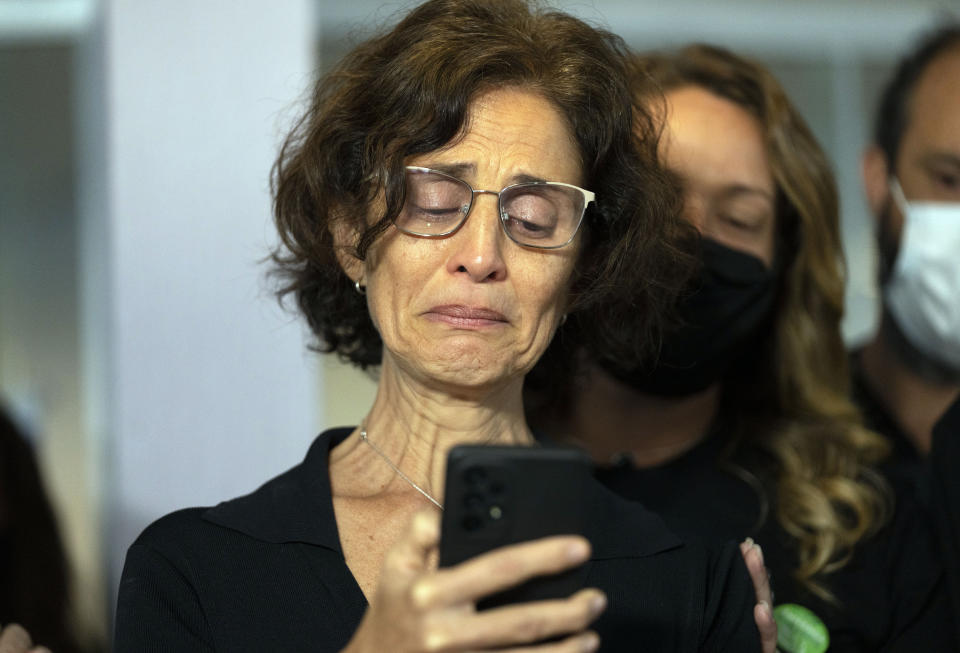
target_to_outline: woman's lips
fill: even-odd
[[[465,328],[477,328],[501,325],[507,323],[506,316],[494,310],[484,308],[459,305],[444,305],[433,307],[424,314],[429,319],[445,323],[453,326]]]

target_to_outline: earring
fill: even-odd
[[[560,326],[564,325],[567,320],[568,314],[564,313],[561,318],[559,323],[559,327]]]
[[[365,295],[366,293],[366,286],[362,284],[361,284],[360,280],[356,280],[358,281],[355,281],[355,288],[357,292],[361,295]]]

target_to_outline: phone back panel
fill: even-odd
[[[445,502],[441,536],[440,566],[451,566],[498,547],[554,535],[584,533],[585,487],[591,476],[591,463],[584,453],[571,449],[539,447],[472,446],[455,446],[449,454],[446,477]],[[537,578],[478,603],[480,609],[508,603],[566,597],[583,586],[582,567],[561,574]]]

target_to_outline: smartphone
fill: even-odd
[[[441,529],[439,566],[451,566],[498,547],[553,535],[584,534],[587,483],[591,482],[592,467],[589,458],[580,450],[552,447],[460,445],[452,448],[448,455],[445,484],[445,503]],[[476,608],[483,609],[513,603],[567,597],[583,587],[585,571],[582,566],[555,575],[538,577],[480,601]]]

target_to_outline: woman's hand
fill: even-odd
[[[45,647],[40,646],[34,647],[30,636],[27,631],[17,624],[10,624],[0,629],[0,653],[50,653],[50,650]]]
[[[439,524],[436,514],[418,513],[412,521],[406,534],[386,555],[377,591],[365,616],[344,653],[366,653],[388,649],[399,652],[474,651],[490,649],[515,651],[562,652],[583,652],[596,650],[600,639],[586,628],[605,609],[606,599],[597,589],[585,589],[566,599],[525,603],[477,612],[474,607],[477,600],[536,576],[555,573],[581,565],[589,557],[589,545],[584,538],[573,536],[554,537],[500,548],[449,568],[430,570],[430,560],[436,555],[439,539]],[[547,638],[563,638],[548,645],[524,647]]]
[[[777,642],[777,627],[772,610],[772,594],[768,572],[764,564],[762,550],[750,537],[739,545],[754,586],[757,600],[754,610],[754,617],[760,634],[763,653],[775,653]]]

